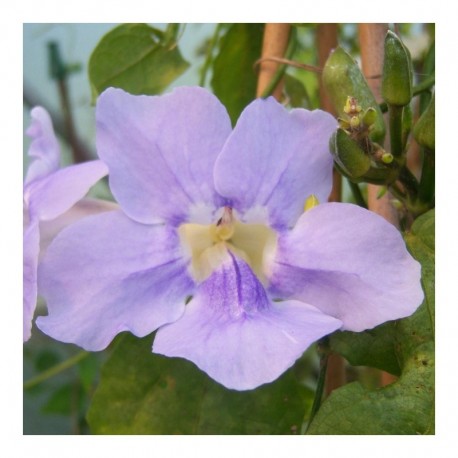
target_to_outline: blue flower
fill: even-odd
[[[108,165],[110,188],[122,209],[86,218],[65,229],[51,244],[39,269],[40,290],[48,304],[49,316],[38,318],[38,327],[57,340],[75,343],[88,350],[103,350],[121,330],[143,337],[157,330],[152,351],[166,356],[187,358],[225,387],[244,391],[274,380],[294,363],[312,342],[340,328],[357,331],[412,314],[423,300],[419,264],[410,256],[398,231],[377,215],[350,204],[322,203],[303,213],[307,196],[325,203],[331,189],[332,161],[327,142],[337,125],[333,117],[323,111],[287,110],[272,98],[254,101],[245,109],[233,131],[226,110],[214,96],[200,87],[183,87],[163,96],[132,96],[118,89],[107,89],[97,102],[97,148],[100,159]]]

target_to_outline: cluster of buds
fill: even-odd
[[[371,140],[370,135],[377,120],[377,111],[374,107],[363,108],[354,96],[348,96],[344,105],[342,117],[338,118],[339,128],[331,138],[331,148],[337,166],[341,172],[353,181],[365,181],[377,183],[388,183],[395,175],[391,169],[395,167],[393,155]]]
[[[347,119],[339,117],[338,120],[340,128],[346,132],[352,139],[359,143],[368,155],[372,156],[375,161],[389,164],[393,161],[393,157],[391,153],[387,152],[378,144],[370,141],[369,134],[373,129],[377,119],[377,113],[374,107],[370,107],[363,111],[361,106],[356,98],[352,96],[348,96],[343,111],[347,116]]]

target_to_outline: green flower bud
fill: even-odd
[[[357,101],[356,97],[348,96],[345,104],[343,110],[346,114],[353,115],[358,113],[361,112],[362,108],[357,102]]]
[[[377,112],[373,107],[369,107],[364,113],[362,117],[362,119],[363,123],[367,126],[371,126],[376,123],[377,117]]]
[[[360,120],[358,116],[352,116],[350,120],[350,124],[351,128],[355,129],[356,128],[360,126]]]
[[[339,117],[346,118],[351,111],[351,102],[347,100],[352,98],[358,100],[354,107],[355,115],[363,109],[370,107],[374,107],[377,113],[376,120],[370,134],[371,139],[382,143],[385,135],[385,128],[383,116],[368,85],[357,64],[349,54],[345,52],[342,48],[337,47],[330,55],[324,67],[322,75],[323,84],[336,110]]]
[[[384,60],[382,78],[382,95],[384,99],[388,104],[398,106],[404,106],[410,103],[412,96],[412,67],[410,54],[397,35],[390,31],[388,31],[385,39]]]
[[[360,146],[342,129],[338,129],[332,136],[330,142],[330,148],[335,160],[346,175],[352,178],[357,178],[365,174],[370,167],[370,159]]]
[[[388,164],[392,163],[394,158],[392,154],[388,152],[386,152],[382,154],[381,159],[383,163]]]
[[[414,137],[418,143],[422,146],[427,148],[431,150],[435,150],[435,95],[433,94],[431,101],[427,108],[423,113],[417,122],[414,128]]]
[[[349,96],[348,96],[345,103],[343,110],[346,114],[350,114],[354,109],[353,104],[352,106],[353,97]]]

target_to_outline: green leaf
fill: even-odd
[[[421,336],[417,334],[416,340],[421,339],[422,341],[430,338],[430,332],[434,337],[435,321],[434,315],[435,313],[435,210],[433,209],[418,218],[413,225],[410,233],[406,235],[407,246],[413,257],[419,261],[422,267],[422,284],[425,295],[425,308],[430,321],[430,328],[427,327],[423,330],[425,335]],[[402,321],[402,326],[406,326],[415,323],[414,319],[416,315],[413,315],[412,318]]]
[[[69,415],[72,411],[72,394],[74,387],[71,383],[67,383],[54,391],[52,395],[45,405],[41,408],[43,413],[51,413],[65,415]]]
[[[419,309],[410,317],[398,321],[395,327],[395,352],[402,371],[399,380],[385,387],[374,390],[365,389],[358,383],[352,383],[335,390],[323,404],[308,430],[308,434],[434,434],[434,236],[434,209],[417,219],[406,239],[408,247],[412,254],[422,265],[422,283],[425,294],[425,300]]]
[[[151,336],[140,340],[128,334],[122,337],[102,370],[101,382],[95,393],[88,415],[88,421],[93,433],[98,434],[290,434],[300,430],[305,411],[305,401],[302,396],[302,388],[290,370],[276,381],[254,390],[242,392],[226,389],[212,380],[188,361],[178,358],[167,358],[151,353]]]
[[[86,393],[91,393],[95,385],[96,379],[98,375],[100,366],[100,358],[98,353],[90,353],[87,357],[83,359],[79,362],[77,367],[80,380],[82,386]]]
[[[363,332],[354,332],[346,331],[333,333],[330,337],[330,346],[331,350],[344,356],[352,366],[368,366],[384,370],[394,375],[400,375],[401,371],[395,350],[395,346],[396,326],[394,322],[387,322],[373,329]]]
[[[227,109],[234,125],[243,109],[256,97],[257,75],[254,65],[261,55],[263,31],[263,24],[238,23],[232,25],[222,37],[220,41],[220,50],[213,62],[213,73],[211,85],[215,94]]]
[[[121,88],[132,94],[144,94],[151,95],[161,93],[168,85],[185,71],[189,65],[182,57],[176,43],[170,44],[170,35],[166,35],[161,31],[144,24],[124,24],[117,27],[105,35],[98,44],[91,56],[89,62],[89,77],[94,100],[105,89],[109,87],[116,87]]]
[[[288,99],[289,105],[294,108],[311,108],[311,103],[310,98],[304,85],[300,80],[288,74],[284,74],[284,90]]]
[[[56,414],[69,416],[75,414],[79,414],[83,419],[83,415],[86,405],[87,407],[87,399],[82,390],[82,386],[76,381],[72,381],[61,386],[53,391],[52,394],[45,404],[42,406],[41,411],[46,414]]]

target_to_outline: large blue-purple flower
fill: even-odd
[[[108,210],[108,204],[94,200],[86,200],[77,207],[73,207],[87,192],[93,184],[109,172],[106,165],[100,160],[60,169],[60,147],[54,133],[51,119],[46,110],[41,107],[35,107],[31,112],[32,122],[27,132],[32,140],[28,153],[32,160],[27,171],[24,188],[23,224],[24,228],[23,251],[23,341],[30,339],[32,321],[37,299],[37,267],[40,255],[53,237],[64,227],[74,221],[86,215]]]
[[[106,89],[97,102],[97,147],[100,158],[108,165],[111,190],[123,210],[86,218],[63,231],[52,243],[39,270],[40,289],[48,304],[49,315],[38,319],[39,328],[58,340],[75,343],[88,350],[103,350],[119,332],[127,330],[140,337],[157,330],[152,352],[190,360],[222,385],[241,391],[272,381],[289,368],[312,342],[338,329],[359,331],[412,314],[422,301],[419,264],[408,254],[399,231],[377,215],[350,204],[323,203],[303,213],[305,200],[311,195],[325,203],[331,188],[332,160],[327,144],[337,122],[325,111],[287,110],[272,98],[254,101],[245,109],[233,131],[225,108],[212,94],[199,87],[183,87],[163,96],[132,96],[118,89]]]

